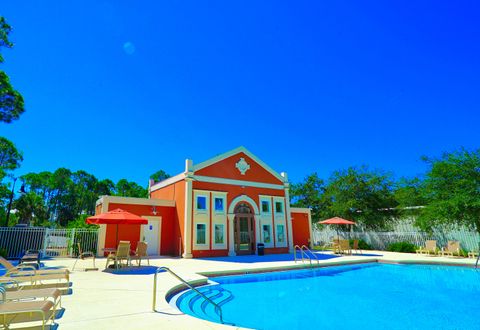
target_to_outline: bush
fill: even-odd
[[[365,241],[361,239],[359,239],[358,246],[360,250],[372,250],[371,246]],[[349,242],[350,246],[353,247],[353,243],[354,239],[350,239]]]
[[[387,251],[396,252],[415,253],[417,249],[417,248],[414,244],[407,242],[397,242],[391,244],[387,247]]]
[[[6,248],[0,248],[0,256],[6,259],[8,255],[8,252]]]

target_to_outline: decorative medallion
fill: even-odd
[[[236,164],[236,168],[239,170],[242,175],[245,175],[246,171],[250,169],[250,165],[246,162],[244,158],[242,157]]]

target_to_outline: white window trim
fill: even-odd
[[[198,249],[208,249],[209,247],[209,227],[207,222],[202,222],[204,221],[195,223],[194,228],[194,247],[196,247]],[[196,243],[198,242],[197,237],[198,239],[198,234],[197,236],[198,231],[197,226],[199,225],[204,225],[205,227],[205,242],[204,244],[200,243]]]
[[[195,194],[195,212],[200,214],[204,214],[208,213],[209,209],[209,197],[207,194],[197,193],[199,194]],[[198,209],[198,197],[204,197],[205,199],[205,209]]]
[[[213,199],[212,208],[215,214],[219,214],[222,215],[226,214],[226,198],[223,196],[213,195],[212,198]],[[215,200],[217,199],[222,199],[223,201],[223,210],[221,211],[216,210],[215,207]]]
[[[221,247],[225,248],[226,246],[226,225],[223,223],[213,223],[213,236],[212,245],[217,248]],[[218,225],[223,227],[223,243],[216,243],[215,240],[215,226],[217,226]]]
[[[262,224],[261,228],[262,238],[262,243],[266,244],[265,245],[265,247],[273,247],[274,238],[273,235],[272,227],[271,223],[267,223],[269,224]],[[269,228],[269,230],[270,242],[266,243],[265,241],[264,230],[264,226],[268,226]]]
[[[275,224],[276,228],[274,229],[276,229],[275,233],[277,237],[276,238],[277,247],[283,247],[287,246],[286,225],[283,223],[279,224]],[[283,226],[283,241],[281,242],[279,241],[278,228],[279,226]]]

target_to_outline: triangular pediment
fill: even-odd
[[[235,149],[194,166],[194,174],[202,176],[221,178],[228,179],[266,183],[277,184],[283,184],[284,180],[283,177],[273,170],[267,165],[244,147],[240,147]]]

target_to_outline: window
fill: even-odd
[[[270,225],[263,225],[263,242],[265,243],[269,243],[271,242],[271,238]]]
[[[207,200],[206,196],[197,196],[196,209],[201,211],[205,211],[207,208]]]
[[[285,242],[285,238],[284,225],[277,225],[277,233],[276,231],[277,237],[277,242],[279,243],[283,243]]]
[[[224,210],[224,200],[225,199],[216,197],[214,200],[214,207],[216,212],[223,212]]]
[[[206,224],[197,224],[196,227],[196,244],[206,244]]]
[[[283,202],[275,202],[275,212],[278,213],[283,213]]]
[[[269,213],[270,211],[270,205],[269,201],[262,201],[261,203],[261,207],[262,213]]]
[[[215,244],[224,244],[224,225],[222,224],[215,224],[215,241],[214,239]]]

